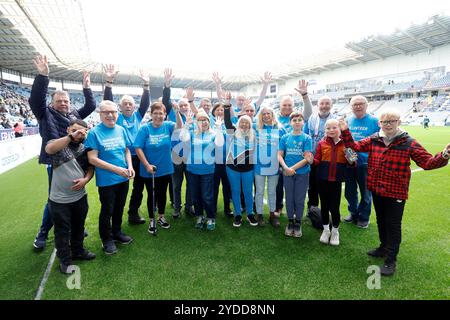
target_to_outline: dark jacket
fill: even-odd
[[[89,116],[96,108],[96,104],[91,89],[82,89],[85,97],[85,106],[76,111],[73,107],[67,115],[66,115],[57,111],[50,106],[47,105],[47,98],[49,79],[47,76],[37,75],[33,84],[29,100],[30,106],[39,124],[39,131],[42,138],[41,152],[39,158],[39,163],[44,164],[51,164],[51,160],[49,156],[45,151],[45,147],[48,141],[53,139],[57,139],[67,135],[67,128],[72,119],[83,119]]]

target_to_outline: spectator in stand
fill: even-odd
[[[51,105],[47,105],[47,97],[49,81],[49,71],[48,60],[45,55],[38,55],[33,61],[38,73],[34,81],[29,99],[30,107],[39,123],[42,140],[42,144],[39,159],[39,163],[47,165],[47,170],[50,190],[52,174],[51,160],[49,156],[45,151],[45,146],[49,140],[61,138],[67,134],[67,128],[71,120],[87,118],[95,109],[96,105],[90,86],[90,75],[86,71],[83,75],[83,93],[86,101],[84,107],[77,110],[71,108],[69,94],[65,91],[55,91],[52,95]],[[37,250],[44,250],[49,232],[53,225],[46,203],[44,210],[41,226],[32,246]]]
[[[346,147],[352,148],[355,152],[368,152],[368,175],[367,179],[368,189],[372,192],[377,221],[380,244],[378,248],[369,251],[368,255],[373,257],[384,258],[384,263],[381,269],[381,275],[390,276],[396,272],[397,260],[401,242],[401,226],[404,209],[407,198],[411,174],[410,165],[410,158],[423,169],[429,170],[447,166],[450,155],[450,142],[443,151],[433,156],[429,153],[413,138],[399,127],[401,123],[399,111],[393,110],[384,110],[380,116],[379,125],[381,129],[379,133],[357,142],[354,141],[345,121],[340,119],[339,125],[342,132],[342,138]]]
[[[20,121],[14,124],[14,133],[16,138],[21,137],[23,137],[24,131],[24,125],[22,121]]]
[[[368,228],[372,202],[372,197],[370,192],[367,188],[367,177],[368,173],[367,164],[368,153],[358,153],[358,158],[355,166],[347,167],[346,171],[345,188],[345,197],[347,201],[349,214],[344,220],[346,222],[356,223],[359,228]],[[352,97],[350,103],[353,114],[348,120],[350,130],[355,140],[359,141],[376,133],[379,131],[378,120],[376,117],[367,114],[368,101],[364,96],[359,95]],[[359,186],[360,200],[358,194],[358,188]]]
[[[118,116],[117,124],[124,128],[132,144],[133,144],[143,119],[150,105],[149,80],[150,76],[144,74],[142,70],[140,72],[140,77],[143,82],[143,92],[141,98],[139,109],[135,111],[135,102],[132,96],[126,95],[122,96],[119,105],[120,112]],[[143,197],[144,181],[139,173],[140,167],[140,161],[133,146],[130,146],[130,150],[133,163],[133,167],[136,173],[133,183],[133,187],[129,204],[128,215],[128,222],[131,224],[144,224],[146,220],[139,216],[139,208],[142,202]],[[103,99],[113,101],[112,84],[118,72],[113,65],[105,65],[104,68],[106,81]]]

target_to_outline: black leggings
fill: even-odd
[[[159,177],[155,177],[155,201],[160,215],[164,215],[165,211],[166,204],[167,198],[167,189],[172,175],[166,175]],[[149,216],[150,218],[154,218],[153,203],[153,189],[152,178],[144,178],[144,181],[147,192],[147,205]]]
[[[327,225],[330,223],[329,219],[329,215],[331,212],[332,219],[332,223],[333,227],[338,228],[340,221],[340,204],[342,189],[342,182],[332,182],[324,180],[319,179],[318,184],[318,190],[320,199],[321,207],[321,213],[322,217],[323,225]]]

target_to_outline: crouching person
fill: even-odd
[[[411,136],[400,128],[400,113],[395,110],[384,110],[380,115],[379,126],[381,130],[368,138],[355,142],[348,128],[348,124],[344,120],[340,120],[339,124],[342,131],[342,138],[346,146],[357,152],[368,152],[368,176],[367,181],[368,189],[372,192],[380,242],[379,247],[369,251],[368,256],[386,259],[380,270],[383,276],[392,276],[396,270],[396,264],[401,242],[401,226],[404,209],[407,198],[411,174],[410,165],[411,158],[417,165],[426,170],[436,169],[447,165],[450,152],[450,142],[443,151],[433,156],[429,153]]]
[[[53,176],[50,195],[49,196],[49,211],[54,223],[55,229],[55,246],[57,250],[57,255],[60,261],[60,269],[62,273],[71,274],[69,266],[72,265],[72,260],[91,260],[95,258],[95,254],[91,253],[83,247],[85,221],[88,211],[87,193],[84,186],[90,181],[93,176],[94,171],[93,167],[89,165],[86,151],[83,142],[85,140],[88,128],[87,123],[77,119],[70,122],[67,129],[68,135],[62,138],[49,141],[45,149],[46,153],[50,155],[53,169]]]

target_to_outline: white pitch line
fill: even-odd
[[[56,248],[54,248],[52,254],[48,263],[47,268],[42,279],[38,289],[35,297],[34,300],[41,300],[42,295],[45,287],[45,285],[49,277],[53,264],[55,260],[56,254]]]

